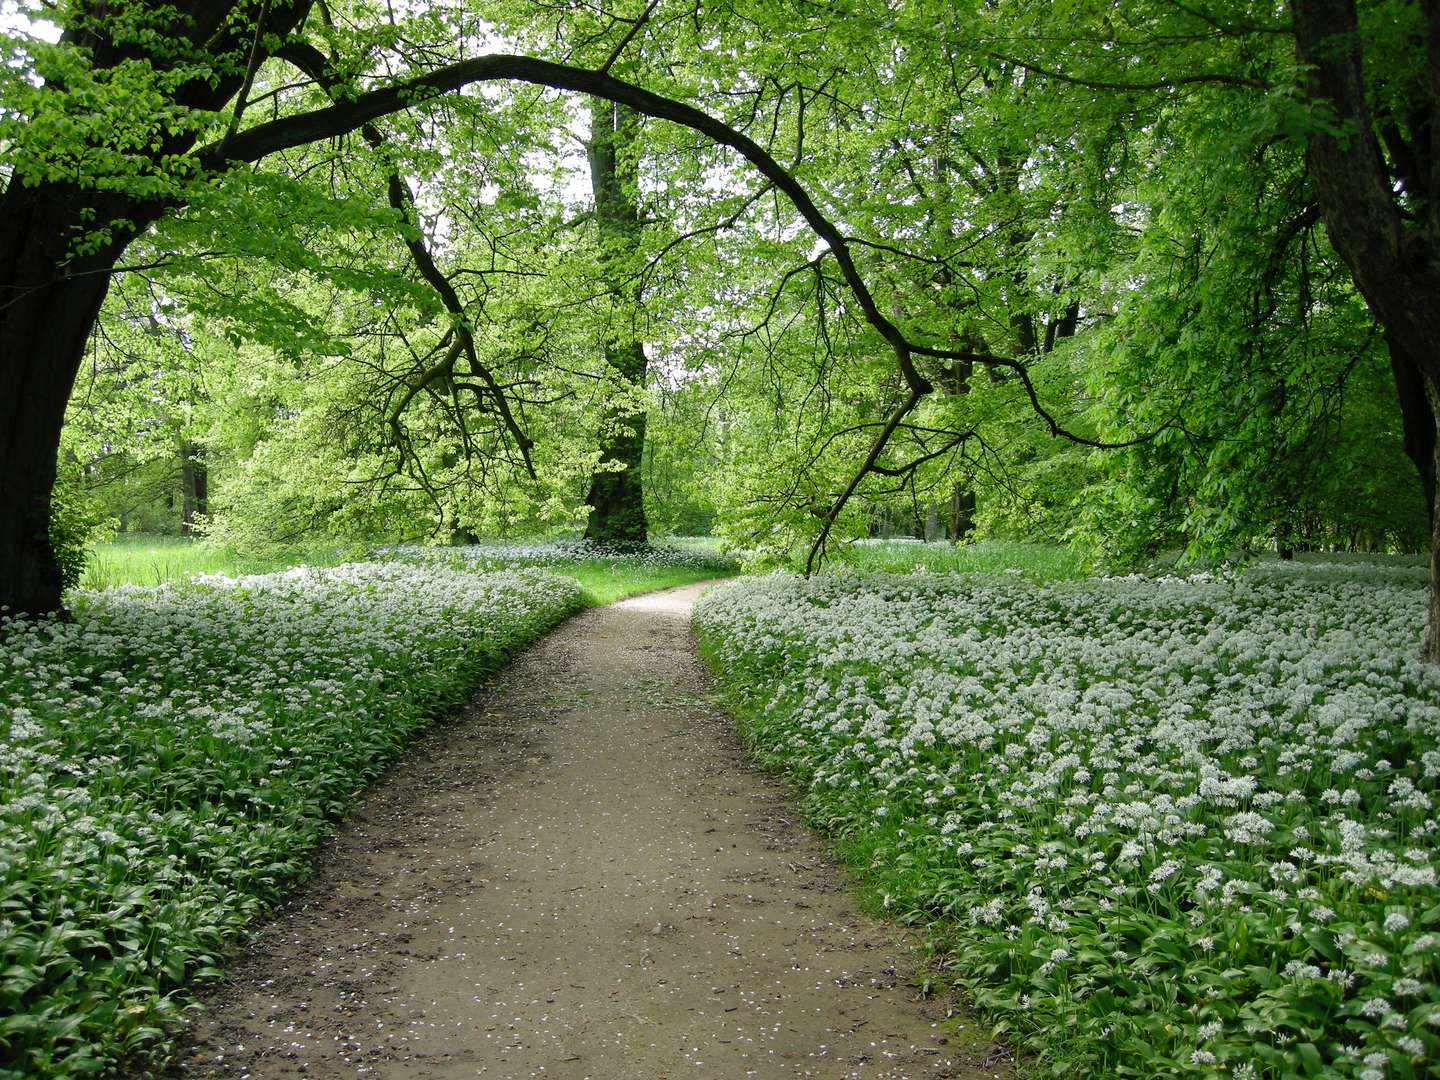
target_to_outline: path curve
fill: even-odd
[[[816,837],[798,823],[785,787],[750,764],[727,716],[708,700],[709,678],[694,653],[688,614],[703,585],[634,598],[581,614],[526,651],[466,708],[428,730],[321,850],[313,877],[253,940],[183,1046],[176,1072],[183,1077],[438,1080],[479,1077],[578,1080],[725,1080],[811,1077],[821,1080],[924,1080],[1010,1076],[1008,1068],[986,1063],[991,1047],[932,1003],[918,1002],[907,957],[891,929],[860,915]]]

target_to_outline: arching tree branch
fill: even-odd
[[[530,452],[533,442],[517,421],[504,392],[487,366],[480,360],[462,302],[454,287],[436,263],[420,232],[420,223],[411,188],[392,163],[386,162],[387,200],[413,234],[404,235],[404,242],[421,277],[429,284],[453,319],[458,347],[463,348],[472,374],[482,381],[503,425],[515,442],[528,475],[534,480],[537,475]],[[295,42],[284,47],[277,55],[293,64],[333,95],[341,82],[332,74],[332,65],[319,50],[305,43]],[[360,126],[361,135],[374,150],[383,153],[386,147],[386,137],[372,122]],[[445,373],[451,373],[459,352],[452,348],[444,365]],[[441,373],[431,372],[423,376],[418,386],[426,385]],[[391,427],[399,437],[398,412],[391,416]],[[414,397],[412,393],[405,400],[406,405]]]
[[[640,114],[682,125],[739,154],[789,199],[811,230],[824,243],[866,320],[889,345],[906,388],[906,397],[877,435],[862,465],[825,515],[825,522],[807,557],[807,572],[812,569],[837,519],[865,476],[874,468],[895,430],[933,387],[913,362],[916,354],[1005,368],[1016,373],[1033,409],[1054,435],[1095,447],[1126,446],[1153,437],[1153,433],[1131,442],[1110,444],[1071,434],[1043,407],[1023,362],[1013,359],[913,342],[882,312],[852,256],[849,241],[837,225],[826,217],[796,177],[753,139],[703,111],[598,71],[517,55],[485,55],[454,64],[391,85],[364,92],[329,107],[264,123],[237,135],[228,145],[202,149],[197,155],[203,167],[223,170],[231,160],[254,161],[274,152],[351,132],[377,118],[480,81],[516,81],[582,93],[626,105]]]

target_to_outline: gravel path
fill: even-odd
[[[709,701],[707,676],[694,654],[687,615],[702,585],[632,599],[577,616],[524,654],[463,711],[431,728],[404,761],[385,775],[321,853],[314,877],[247,948],[181,1051],[178,1077],[405,1078],[409,1080],[554,1077],[563,1080],[735,1080],[745,1077],[898,1080],[1011,1076],[972,1023],[946,1018],[943,1003],[921,1002],[911,981],[916,962],[888,928],[857,913],[840,874],[796,816],[784,786],[749,764],[728,718]]]

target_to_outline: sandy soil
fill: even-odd
[[[708,700],[709,679],[693,652],[687,613],[703,586],[689,586],[585,612],[530,649],[464,710],[430,728],[403,762],[384,776],[320,854],[314,877],[252,941],[182,1049],[176,1077],[335,1078],[532,1078],[650,1080],[814,1077],[823,1080],[925,1080],[1011,1076],[1003,1056],[942,1003],[921,1001],[913,983],[917,962],[892,929],[859,914],[839,872],[795,814],[785,787],[750,764],[728,718]]]

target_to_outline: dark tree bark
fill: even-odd
[[[1046,354],[1053,351],[1058,341],[1066,338],[1073,337],[1078,327],[1080,309],[1078,301],[1072,301],[1067,306],[1062,315],[1057,319],[1053,319],[1047,322],[1043,350]]]
[[[49,538],[50,510],[64,413],[90,333],[108,287],[108,271],[125,244],[121,241],[81,261],[68,259],[72,233],[81,226],[79,193],[55,185],[26,189],[12,184],[0,201],[0,604],[10,615],[47,613],[60,607],[62,579]]]
[[[196,534],[196,517],[203,519],[208,513],[208,470],[200,447],[188,440],[182,440],[180,446],[182,493],[182,522],[181,531],[183,535],[192,536]]]
[[[976,494],[964,484],[957,482],[952,485],[949,525],[950,538],[953,543],[965,543],[975,528]]]
[[[638,118],[632,109],[600,99],[592,99],[590,136],[587,152],[596,217],[601,264],[613,276],[610,285],[618,327],[605,344],[605,365],[627,386],[643,387],[648,364],[642,343],[636,339],[633,322],[637,294],[628,279],[635,269],[628,264],[640,244],[640,225],[638,207]],[[585,501],[590,509],[585,536],[594,541],[623,544],[646,544],[649,535],[644,506],[642,462],[646,424],[645,413],[611,408],[602,419],[601,468],[594,473]]]
[[[131,198],[65,183],[30,183],[13,176],[0,199],[0,607],[11,614],[36,615],[60,609],[62,582],[48,533],[60,435],[66,406],[115,265],[130,242],[170,208],[161,202]],[[204,50],[216,57],[237,57],[233,70],[215,82],[192,80],[176,87],[173,100],[185,107],[214,112],[235,96],[244,80],[256,24],[244,19],[230,19],[236,0],[179,0],[165,17],[158,4],[151,13],[156,25],[168,27],[166,55],[150,55],[139,44],[116,45],[109,37],[104,12],[80,14],[61,40],[88,50],[95,69],[143,60],[159,71],[172,66],[186,51]],[[279,2],[265,7],[264,30],[283,35],[303,21],[309,1]],[[193,136],[172,134],[148,151],[154,164],[192,148]],[[77,254],[76,242],[99,226],[109,226],[108,237],[87,254]]]
[[[1403,449],[1416,467],[1433,528],[1436,475],[1436,423],[1418,365],[1406,355],[1399,344],[1393,341],[1389,345],[1391,365],[1402,417]]]
[[[977,496],[968,477],[952,481],[948,510],[948,537],[952,544],[967,543],[975,527],[975,514],[977,507]],[[948,366],[945,378],[940,381],[940,385],[946,395],[965,395],[970,393],[974,364],[966,362],[954,362]]]
[[[646,419],[643,413],[619,417],[612,413],[607,419],[607,432],[601,442],[602,462],[619,462],[625,467],[617,471],[597,470],[593,475],[586,499],[590,512],[585,534],[587,539],[606,543],[630,545],[647,543],[648,527],[644,506],[641,464],[645,437]],[[643,376],[645,360],[641,345],[635,342],[627,357],[624,350],[607,350],[606,361],[619,370],[624,363]]]
[[[1386,334],[1405,420],[1406,451],[1415,459],[1432,513],[1431,601],[1423,654],[1440,663],[1440,537],[1433,505],[1437,445],[1435,423],[1440,403],[1440,145],[1440,0],[1421,0],[1425,42],[1421,76],[1405,117],[1376,117],[1367,93],[1362,62],[1362,42],[1354,0],[1292,0],[1292,11],[1298,56],[1309,69],[1309,95],[1331,114],[1307,136],[1307,168],[1330,240],[1351,271],[1357,288]],[[1376,128],[1383,126],[1391,160],[1388,164]]]

